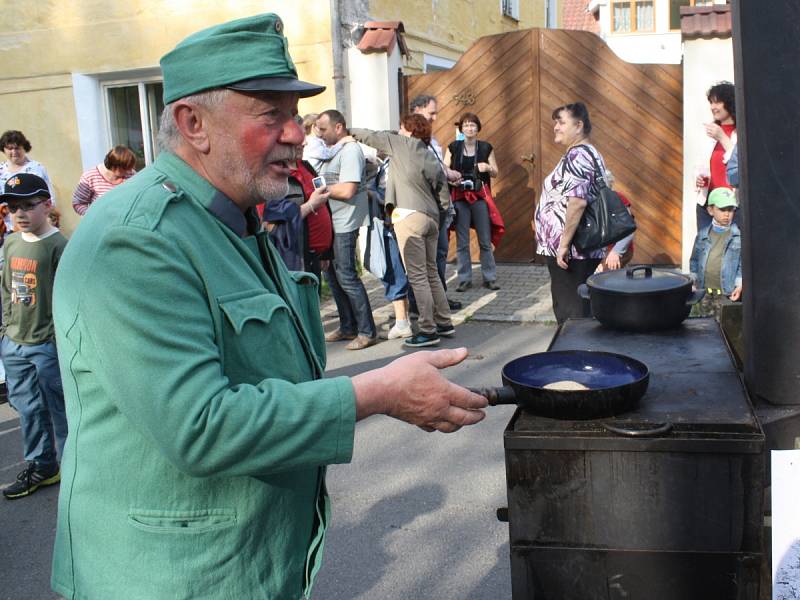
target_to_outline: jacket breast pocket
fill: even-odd
[[[223,322],[222,340],[224,373],[233,384],[242,383],[256,384],[266,378],[278,378],[294,382],[309,379],[309,367],[303,356],[302,346],[288,306],[280,296],[263,290],[252,290],[222,296],[217,299]]]

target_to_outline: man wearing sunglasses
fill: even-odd
[[[5,366],[9,403],[19,412],[24,456],[27,464],[14,483],[2,491],[7,500],[29,496],[40,487],[60,482],[59,459],[62,453],[67,433],[64,399],[55,344],[52,311],[52,294],[56,268],[67,242],[66,238],[50,223],[51,197],[47,183],[37,175],[20,172],[7,180],[0,201],[7,203],[16,231],[7,238],[3,246],[4,260],[2,275],[2,320],[0,348]]]

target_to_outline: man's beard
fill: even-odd
[[[272,154],[266,157],[258,173],[253,173],[239,156],[234,153],[227,153],[226,160],[226,170],[233,175],[232,179],[241,185],[246,194],[248,204],[252,206],[265,202],[282,199],[288,194],[288,179],[275,180],[269,176],[268,165],[276,159]]]

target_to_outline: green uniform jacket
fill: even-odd
[[[289,273],[264,235],[242,237],[249,223],[231,202],[175,155],[164,151],[152,165],[96,202],[75,232],[61,260],[56,279],[54,317],[70,429],[64,454],[52,580],[53,590],[70,599],[114,600],[297,598],[309,592],[321,559],[324,531],[330,511],[324,484],[324,465],[351,460],[355,420],[354,392],[349,378],[321,379],[326,359],[315,277],[304,273]]]

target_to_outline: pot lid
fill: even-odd
[[[623,293],[644,293],[665,292],[679,289],[686,286],[691,287],[692,279],[686,275],[666,269],[658,269],[647,266],[637,266],[624,269],[613,270],[595,274],[587,278],[587,285],[591,288],[605,291]]]

